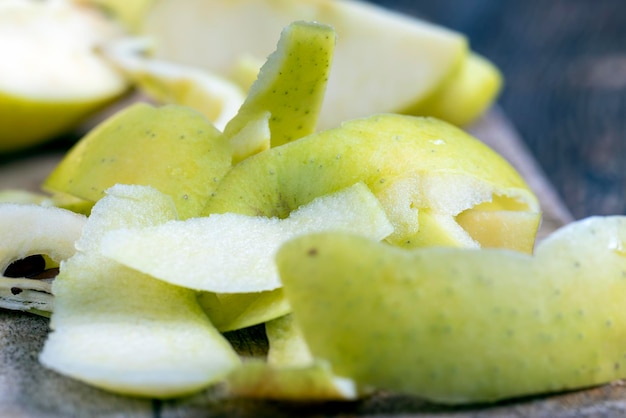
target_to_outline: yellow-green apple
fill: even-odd
[[[3,63],[0,67],[0,153],[24,149],[54,138],[75,128],[90,115],[124,93],[129,88],[126,78],[94,51],[102,44],[124,35],[119,26],[95,10],[66,1],[5,0],[0,3],[0,53]]]

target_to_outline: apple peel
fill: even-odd
[[[267,291],[279,288],[281,284],[274,263],[274,254],[281,244],[296,235],[326,230],[341,230],[365,235],[372,239],[380,240],[394,231],[379,202],[364,184],[357,183],[351,187],[330,195],[320,197],[294,211],[285,219],[250,216],[231,213],[213,214],[206,217],[188,219],[184,221],[172,221],[151,227],[111,231],[102,241],[102,253],[113,260],[167,282],[192,289],[223,293],[239,293]]]
[[[284,245],[278,253],[277,261],[286,296],[313,356],[329,361],[336,373],[354,379],[357,383],[412,394],[435,402],[456,404],[497,401],[508,398],[588,387],[626,377],[625,312],[622,305],[626,289],[626,216],[588,218],[565,226],[540,243],[534,256],[506,250],[486,249],[426,248],[408,251],[347,234],[329,233],[300,237]]]
[[[239,358],[228,342],[211,324],[197,302],[195,292],[165,283],[126,267],[102,256],[100,252],[100,242],[105,231],[118,228],[161,223],[176,216],[173,203],[169,197],[150,187],[117,185],[108,190],[107,195],[95,205],[78,242],[79,251],[61,265],[61,270],[54,283],[55,309],[51,319],[51,331],[38,358],[43,365],[56,371],[101,388],[126,395],[168,398],[190,394],[221,380],[239,364]]]

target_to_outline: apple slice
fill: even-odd
[[[554,233],[538,245],[535,256],[505,250],[433,248],[408,251],[347,234],[323,233],[299,237],[285,244],[278,253],[277,262],[286,295],[312,354],[330,362],[334,371],[361,384],[413,394],[432,401],[451,403],[491,402],[507,398],[587,387],[626,377],[626,344],[623,337],[626,321],[622,303],[626,291],[625,270],[626,216],[588,218],[569,225]]]
[[[536,223],[523,223],[529,229],[517,228],[526,236],[507,239],[509,231],[500,228],[501,220],[495,211],[489,212],[493,234],[502,236],[489,242],[533,242],[540,215],[538,201],[521,177],[508,162],[484,144],[456,127],[436,119],[387,114],[345,122],[340,128],[320,132],[251,157],[236,166],[225,175],[207,204],[204,215],[227,212],[284,218],[293,210],[317,197],[333,193],[358,181],[366,183],[379,199],[394,227],[394,234],[386,239],[396,245],[419,242],[427,243],[432,239],[419,231],[437,230],[455,245],[476,246],[481,244],[460,227],[455,217],[487,203],[505,210],[518,211],[531,214]],[[426,222],[420,227],[420,213],[433,213],[430,219],[440,219],[426,228]]]
[[[329,26],[311,22],[294,22],[286,27],[282,32],[276,49],[261,68],[258,78],[253,84],[244,103],[235,117],[227,124],[224,134],[228,137],[235,136],[251,120],[258,119],[259,115],[270,113],[271,146],[276,146],[289,142],[314,132],[322,103],[331,67],[336,38],[334,30]]]
[[[55,308],[51,320],[51,331],[40,355],[40,361],[46,367],[98,387],[123,394],[163,398],[174,397],[190,394],[221,380],[239,364],[239,358],[229,344],[210,323],[197,302],[195,292],[168,284],[130,269],[102,256],[100,252],[102,237],[109,231],[119,228],[137,227],[158,224],[175,218],[176,212],[172,199],[148,186],[116,186],[108,190],[107,195],[95,205],[77,245],[78,252],[62,264],[60,273],[54,282]]]
[[[286,219],[271,218],[236,214],[217,214],[206,217],[171,222],[151,227],[113,231],[104,238],[102,244],[102,254],[122,264],[170,283],[194,289],[222,293],[262,292],[279,288],[281,284],[274,263],[274,254],[281,244],[296,235],[325,230],[341,230],[365,235],[373,239],[382,239],[392,232],[392,227],[378,201],[364,184],[358,183],[348,188],[330,195],[320,197],[295,211]]]
[[[26,148],[63,134],[75,127],[89,115],[106,105],[126,91],[128,87],[127,80],[95,52],[99,45],[122,36],[121,28],[95,10],[66,1],[4,0],[0,4],[0,55],[3,63],[0,69],[0,153]]]
[[[74,243],[79,238],[86,219],[85,217],[66,210],[53,207],[45,207],[33,204],[1,203],[0,208],[0,308],[20,310],[46,315],[52,311],[53,300],[50,280],[36,278],[50,267],[42,256],[34,260],[39,264],[34,271],[30,268],[17,275],[19,263],[26,263],[25,267],[29,267],[29,257],[44,255],[56,265],[75,254]]]
[[[226,77],[232,73],[241,57],[247,54],[262,60],[273,50],[281,30],[294,21],[314,21],[331,26],[336,30],[338,38],[333,66],[328,82],[327,93],[318,124],[322,130],[335,127],[345,120],[386,112],[397,112],[408,108],[426,98],[450,78],[466,57],[468,49],[466,38],[459,33],[361,1],[302,0],[295,1],[247,0],[232,2],[217,0],[161,0],[148,7],[141,32],[155,40],[155,53],[158,58],[204,68]],[[228,39],[228,48],[223,47],[224,39]]]
[[[137,103],[119,112],[106,120],[91,131],[74,146],[44,182],[44,188],[56,192],[61,192],[94,202],[103,197],[105,190],[118,183],[125,184],[149,185],[173,197],[180,219],[196,216],[201,210],[215,186],[231,165],[231,149],[219,131],[201,114],[187,107],[172,105],[156,108],[144,103]]]
[[[469,125],[488,109],[495,100],[502,87],[502,75],[496,66],[488,60],[474,52],[470,52],[459,69],[428,98],[405,110],[403,112],[418,115],[426,115],[443,119],[459,126]]]

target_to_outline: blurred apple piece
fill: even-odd
[[[406,111],[431,96],[461,68],[468,54],[467,40],[463,35],[445,28],[365,2],[358,1],[302,0],[297,1],[249,0],[233,2],[218,0],[160,0],[148,8],[140,32],[155,40],[155,57],[206,69],[226,77],[235,74],[241,58],[251,56],[261,61],[271,53],[282,29],[294,21],[313,21],[334,27],[338,38],[333,66],[328,82],[328,89],[319,120],[320,129],[333,128],[346,120],[378,113]],[[224,39],[228,41],[228,48],[224,48]]]
[[[241,87],[228,79],[199,68],[162,60],[155,59],[150,57],[150,42],[144,38],[130,38],[107,44],[102,50],[102,55],[130,79],[139,90],[153,101],[160,104],[176,104],[191,107],[203,114],[211,121],[216,128],[223,130],[226,125],[236,114],[245,98],[245,94]]]
[[[0,67],[0,153],[24,149],[53,139],[74,129],[89,116],[122,95],[129,87],[126,78],[95,51],[102,44],[124,36],[124,31],[113,21],[92,8],[80,6],[71,1],[57,0],[3,0],[0,4],[0,53],[3,63]]]

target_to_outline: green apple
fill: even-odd
[[[155,54],[158,58],[204,68],[226,77],[233,74],[241,58],[249,55],[261,61],[273,51],[281,30],[294,21],[313,21],[333,27],[337,33],[337,43],[325,101],[320,113],[319,124],[321,129],[336,127],[345,120],[368,116],[375,113],[403,111],[427,98],[454,75],[467,56],[468,47],[466,38],[457,32],[362,1],[302,0],[295,1],[273,0],[242,0],[234,2],[219,0],[160,0],[147,9],[140,32],[155,40]]]
[[[187,107],[172,105],[156,108],[144,103],[137,103],[120,111],[93,129],[72,148],[44,182],[44,188],[54,192],[60,192],[93,202],[102,198],[106,189],[118,183],[125,184],[150,185],[171,196],[174,200],[180,219],[198,215],[221,178],[231,165],[231,149],[219,131],[201,114]]]
[[[394,227],[394,233],[386,239],[393,244],[408,246],[439,244],[443,235],[450,245],[478,247],[479,243],[457,223],[456,217],[476,208],[490,216],[490,231],[495,237],[490,242],[510,243],[518,250],[517,243],[533,242],[540,217],[538,201],[521,177],[508,162],[484,144],[456,127],[436,119],[387,114],[345,122],[340,128],[323,131],[250,157],[236,166],[225,175],[205,207],[204,214],[221,213],[235,213],[284,218],[292,211],[318,197],[333,193],[357,182],[365,182],[379,199]],[[501,212],[496,210],[485,211],[486,205],[491,208],[528,213],[535,222],[527,222],[523,216],[524,225],[516,230],[521,236],[508,239],[509,233],[502,228]],[[420,213],[424,219],[420,227]],[[425,233],[433,229],[437,234]]]
[[[394,231],[379,202],[364,184],[358,183],[346,189],[332,194],[322,196],[295,210],[285,219],[227,213],[170,222],[145,228],[121,229],[109,232],[102,242],[102,253],[115,261],[169,283],[197,290],[225,293],[244,293],[268,291],[280,288],[281,284],[274,263],[275,252],[284,242],[297,235],[320,231],[335,230],[347,231],[380,240]]]
[[[278,253],[277,262],[286,295],[313,357],[328,360],[336,374],[353,379],[359,384],[412,394],[432,401],[455,404],[499,401],[508,398],[576,389],[606,383],[626,376],[626,343],[623,339],[626,319],[622,304],[626,291],[625,270],[626,216],[587,218],[564,227],[539,244],[534,256],[506,250],[486,249],[426,248],[417,250],[405,250],[348,234],[322,233],[299,237],[285,244]]]
[[[70,211],[54,207],[46,207],[35,204],[0,203],[0,307],[7,309],[20,310],[36,313],[46,314],[52,311],[53,299],[50,280],[37,280],[30,277],[44,272],[49,266],[42,264],[38,270],[26,275],[8,274],[9,267],[26,260],[31,256],[45,255],[55,266],[75,253],[74,242],[80,237],[86,218]],[[44,258],[40,258],[44,264]]]
[[[336,39],[333,28],[313,22],[294,22],[286,27],[282,32],[276,49],[268,58],[260,70],[258,78],[252,85],[245,100],[238,113],[226,126],[224,133],[227,137],[231,137],[239,132],[251,120],[257,119],[260,115],[270,112],[271,145],[275,146],[290,142],[314,132],[328,81]]]
[[[230,345],[211,324],[197,302],[195,292],[165,283],[126,267],[102,256],[100,243],[107,232],[119,228],[134,228],[161,223],[176,218],[176,210],[172,199],[151,187],[117,185],[107,191],[107,195],[95,205],[79,239],[76,243],[77,253],[61,264],[60,272],[53,285],[55,300],[50,333],[40,354],[40,362],[48,368],[98,387],[123,394],[161,398],[176,397],[192,393],[221,380],[239,364],[239,358]]]
[[[117,25],[94,10],[67,1],[5,0],[0,3],[0,53],[3,63],[0,68],[0,153],[27,148],[56,137],[74,128],[91,114],[109,103],[127,90],[129,84],[124,77],[94,51],[101,44],[120,37],[124,34]]]

